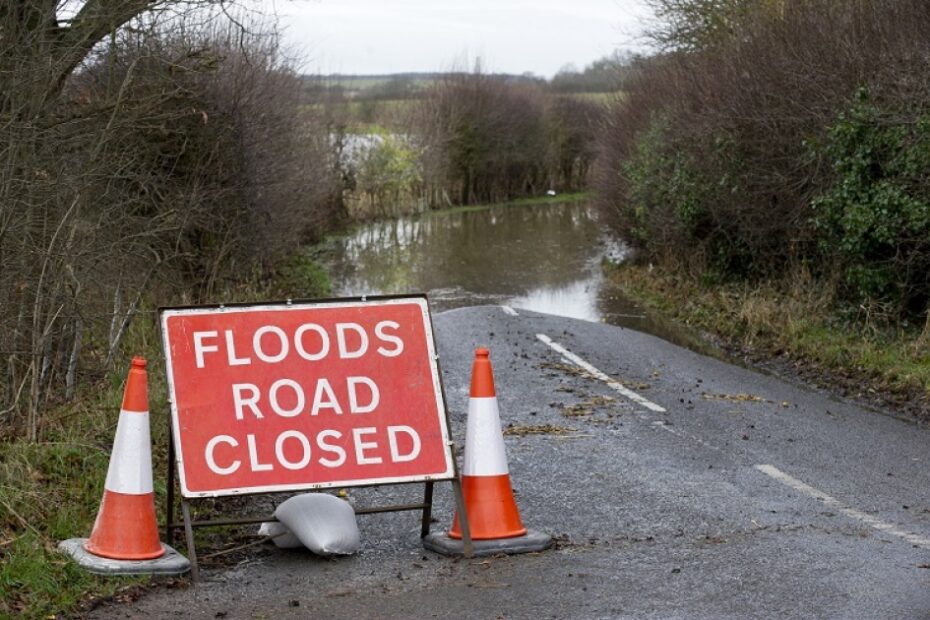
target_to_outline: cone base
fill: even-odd
[[[528,529],[526,534],[518,537],[492,540],[473,541],[474,556],[488,556],[502,554],[510,555],[543,551],[551,547],[553,540],[551,535]],[[435,553],[452,556],[464,556],[464,544],[462,540],[451,538],[447,533],[431,533],[423,539],[424,548]]]
[[[525,527],[507,531],[496,531],[491,534],[486,533],[471,537],[473,541],[482,541],[499,540],[515,538],[525,535],[528,531]],[[446,534],[451,538],[457,540],[461,540],[463,536],[458,520],[457,514],[454,518],[454,524]]]
[[[101,504],[91,536],[83,546],[85,550],[99,557],[120,560],[149,560],[159,558],[165,554],[165,550],[160,541],[155,516],[154,496],[150,494],[139,495],[127,494],[105,490]]]
[[[472,540],[490,540],[520,537],[528,532],[522,523],[512,491],[509,474],[495,476],[462,476],[462,491],[467,512]],[[462,539],[462,534],[457,513],[447,536],[456,539]]]
[[[146,560],[121,560],[105,558],[93,554],[84,549],[87,539],[77,538],[63,541],[58,546],[59,550],[73,558],[77,564],[91,573],[103,575],[140,575],[144,574],[177,575],[183,574],[189,571],[191,566],[189,560],[169,545],[164,545],[165,553],[161,558]]]
[[[139,553],[116,553],[94,545],[88,540],[83,546],[86,551],[99,557],[108,559],[132,561],[139,560],[150,560],[162,557],[165,553],[165,549],[160,547],[158,550],[143,554]]]

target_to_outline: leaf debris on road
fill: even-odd
[[[566,417],[580,417],[594,414],[596,408],[612,404],[617,400],[608,396],[595,396],[587,400],[571,405],[565,405],[562,409],[562,415]]]
[[[573,428],[560,426],[551,424],[531,425],[519,425],[509,424],[503,433],[506,436],[546,435],[568,435],[577,431]]]
[[[745,393],[729,394],[722,393],[718,394],[702,392],[701,395],[704,400],[721,400],[733,402],[754,402],[773,403],[775,402],[757,395]]]

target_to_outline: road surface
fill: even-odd
[[[930,618],[930,434],[923,428],[769,376],[710,359],[633,330],[497,306],[452,310],[434,316],[455,439],[463,440],[471,359],[475,345],[490,345],[499,398],[512,479],[525,525],[557,535],[556,549],[532,555],[454,560],[422,550],[417,513],[359,516],[364,546],[357,556],[327,561],[302,551],[273,551],[225,571],[206,571],[204,583],[188,589],[158,589],[132,604],[102,606],[90,617],[225,618],[743,618]],[[360,504],[419,499],[420,488],[353,490],[350,497]],[[452,496],[446,484],[437,486],[436,528],[449,527]]]

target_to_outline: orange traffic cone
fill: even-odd
[[[84,545],[85,550],[97,556],[122,560],[148,560],[160,557],[166,553],[159,539],[155,513],[147,388],[146,361],[140,357],[134,357],[128,377],[105,485],[105,491],[91,536]]]
[[[513,494],[500,423],[493,375],[488,348],[476,348],[470,391],[464,460],[461,482],[464,509],[467,519],[470,536],[474,542],[470,550],[465,544],[458,512],[454,517],[451,529],[446,533],[428,533],[423,540],[424,547],[432,551],[449,555],[462,555],[472,553],[476,555],[514,554],[541,551],[551,546],[553,537],[545,533],[526,529],[523,525]]]
[[[475,540],[490,540],[523,536],[527,531],[522,523],[512,490],[500,421],[492,368],[487,348],[477,348],[473,362],[462,479],[462,491],[470,528],[471,537]],[[455,539],[463,538],[457,513],[448,535]]]

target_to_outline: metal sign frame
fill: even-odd
[[[426,335],[434,377],[438,379],[437,404],[441,418],[444,422],[446,435],[444,439],[451,463],[451,475],[439,477],[431,476],[419,476],[414,479],[389,479],[378,482],[341,482],[301,485],[289,485],[285,488],[261,488],[257,490],[238,490],[228,493],[219,492],[213,493],[180,494],[181,523],[176,521],[175,468],[178,467],[178,482],[183,476],[182,464],[174,442],[180,446],[180,432],[175,423],[176,406],[172,401],[174,390],[171,384],[170,357],[163,329],[158,329],[166,359],[166,374],[168,378],[169,403],[168,422],[169,427],[165,537],[168,543],[172,544],[176,530],[183,529],[191,566],[191,576],[195,583],[199,581],[199,566],[193,534],[193,528],[255,524],[276,520],[275,516],[261,517],[245,517],[196,521],[191,518],[191,504],[196,501],[217,497],[228,497],[248,495],[267,495],[304,490],[321,490],[327,488],[351,486],[360,488],[424,483],[423,501],[419,503],[366,507],[353,507],[357,514],[374,514],[386,512],[421,511],[421,539],[429,535],[432,513],[434,483],[448,480],[451,484],[462,532],[465,557],[473,557],[474,550],[462,490],[455,443],[451,437],[451,424],[429,304],[426,294],[409,294],[317,299],[289,299],[280,301],[162,307],[159,311],[159,326],[164,325],[164,313],[172,311],[195,310],[209,311],[238,308],[285,307],[296,305],[359,304],[381,301],[423,300],[426,306],[427,331]]]

